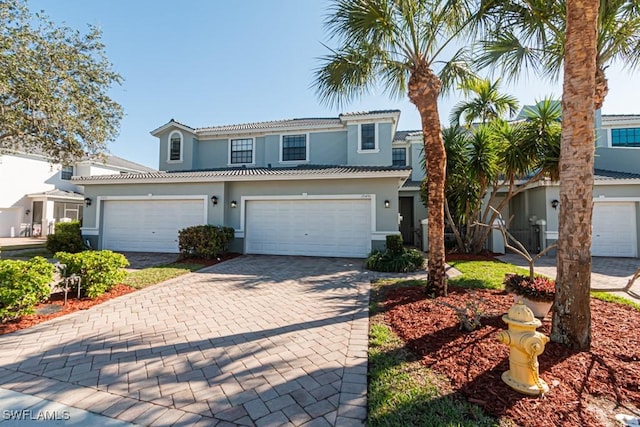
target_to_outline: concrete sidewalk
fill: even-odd
[[[605,289],[620,289],[625,287],[632,276],[640,266],[640,259],[633,258],[592,257],[592,267],[591,286],[592,290]],[[557,276],[556,260],[556,256],[543,256],[535,262],[535,272],[541,274],[554,278]],[[607,291],[613,294],[629,299],[640,304],[640,279],[634,283],[629,293],[625,292]],[[529,268],[527,263],[522,257],[515,254],[506,254],[497,258],[503,261],[527,269]]]
[[[30,328],[0,337],[0,387],[128,423],[143,425],[274,425],[340,426],[363,425],[367,410],[368,297],[370,276],[362,268],[363,260],[293,257],[243,256],[217,265]],[[8,407],[0,400],[0,410],[26,409],[13,405]],[[90,425],[106,425],[96,418]]]

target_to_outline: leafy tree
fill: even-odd
[[[58,27],[39,14],[32,14],[21,0],[8,0],[0,2],[0,150],[19,150],[46,154],[54,162],[68,163],[85,155],[95,155],[106,151],[106,141],[115,139],[122,114],[122,108],[106,94],[114,83],[119,84],[122,78],[111,69],[111,65],[106,58],[99,30],[91,26],[86,36],[66,27]]]
[[[464,118],[464,122],[468,127],[474,122],[486,123],[492,120],[501,118],[508,113],[513,117],[519,108],[519,103],[515,97],[507,94],[503,94],[499,92],[500,78],[493,82],[487,79],[474,79],[469,81],[461,87],[466,96],[473,95],[471,98],[460,102],[455,105],[450,115],[450,120],[452,125],[460,125],[461,120]]]
[[[446,294],[444,231],[444,196],[446,165],[446,153],[442,139],[437,100],[442,91],[472,75],[468,65],[466,51],[462,49],[450,54],[446,48],[453,42],[462,38],[465,30],[470,29],[474,12],[466,7],[473,2],[451,0],[334,0],[326,23],[330,36],[339,43],[339,47],[321,59],[322,65],[315,71],[315,83],[320,99],[326,103],[339,105],[352,100],[379,84],[391,96],[400,96],[408,92],[409,99],[417,108],[421,117],[427,168],[429,200],[428,207],[429,226],[428,285],[432,293],[437,295]]]
[[[565,58],[567,27],[567,0],[548,1],[544,0],[485,0],[484,10],[486,20],[491,20],[491,24],[486,27],[492,29],[481,43],[483,53],[479,55],[478,62],[481,66],[500,66],[501,75],[511,78],[517,78],[523,70],[530,70],[554,80],[559,78]],[[608,66],[615,62],[621,63],[630,70],[636,69],[640,63],[640,3],[636,0],[600,0],[597,33],[594,104],[596,109],[600,109],[608,92],[608,86],[605,71]]]
[[[549,98],[538,103],[535,108],[524,108],[525,120],[509,123],[502,120],[495,120],[470,130],[465,130],[456,126],[443,130],[443,137],[447,155],[446,213],[448,223],[454,234],[459,251],[466,253],[480,253],[490,233],[490,228],[475,225],[475,223],[492,224],[498,217],[498,212],[505,208],[511,199],[535,183],[546,178],[557,180],[561,132],[560,117],[560,105]]]
[[[590,301],[593,185],[594,163],[594,114],[599,102],[598,81],[598,49],[602,43],[597,24],[607,20],[606,9],[598,21],[598,3],[594,1],[567,0],[567,29],[564,57],[564,77],[562,103],[563,115],[562,121],[563,131],[560,158],[560,201],[556,291],[554,303],[551,339],[574,349],[586,350],[590,348],[591,336],[591,322]],[[605,6],[611,2],[604,1]]]

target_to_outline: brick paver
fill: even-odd
[[[52,401],[142,425],[210,425],[232,423],[254,425],[361,425],[366,417],[366,387],[369,273],[362,270],[362,260],[294,257],[244,256],[107,302],[91,309],[53,320],[30,329],[0,337],[0,387],[47,398]]]

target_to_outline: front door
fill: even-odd
[[[400,225],[400,230],[404,243],[410,245],[414,245],[414,214],[413,209],[414,197],[399,197],[399,211],[402,218]]]
[[[43,201],[34,201],[32,207],[32,236],[38,237],[42,235],[43,205]]]

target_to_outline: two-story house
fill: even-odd
[[[65,166],[58,164],[52,164],[46,156],[40,154],[11,151],[0,154],[0,180],[3,184],[0,193],[0,237],[9,237],[44,236],[53,231],[56,222],[82,219],[85,202],[82,187],[70,181],[73,175],[81,176],[149,172],[154,169],[114,156],[108,156],[104,159],[84,159],[72,165]]]
[[[225,225],[236,229],[232,250],[244,253],[366,257],[372,249],[383,247],[386,234],[399,233],[399,225],[412,231],[427,214],[413,185],[421,176],[412,176],[412,166],[419,171],[419,140],[408,134],[401,139],[396,131],[400,110],[386,110],[343,114],[333,118],[306,118],[199,128],[193,128],[173,120],[151,132],[159,141],[159,172],[121,175],[80,177],[72,179],[75,184],[85,186],[85,195],[92,203],[84,211],[83,237],[91,241],[94,247],[127,251],[178,252],[178,230],[197,224]]]
[[[603,115],[598,111],[596,115],[596,135],[594,188],[593,186],[592,253],[595,256],[638,257],[640,253],[640,115]],[[538,233],[531,234],[536,242],[523,242],[533,249],[540,249],[552,244],[558,239],[559,184],[547,180],[538,183],[514,198],[511,202],[508,210],[513,217],[512,228],[522,230],[534,228]]]

